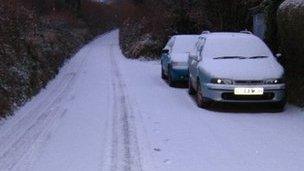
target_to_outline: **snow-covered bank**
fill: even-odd
[[[0,170],[61,170],[65,171],[86,170],[90,171],[99,170],[146,170],[157,171],[246,170],[301,170],[304,166],[304,140],[304,116],[300,109],[290,106],[283,113],[269,113],[261,112],[257,113],[239,112],[240,113],[210,111],[197,108],[192,98],[187,95],[186,89],[179,88],[173,89],[160,79],[160,65],[156,62],[145,62],[125,59],[122,55],[118,45],[118,31],[113,31],[96,39],[78,52],[62,69],[57,77],[36,97],[19,111],[10,119],[0,126]]]

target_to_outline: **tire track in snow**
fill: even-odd
[[[113,53],[113,48],[118,45],[110,45],[110,52],[109,56],[111,61],[112,77],[112,92],[113,99],[112,114],[112,129],[111,162],[111,170],[113,171],[122,170],[126,171],[137,170],[142,170],[138,145],[137,143],[136,130],[132,125],[135,123],[132,123],[132,106],[128,102],[129,99],[124,90],[125,85],[121,77],[117,63],[115,57]]]
[[[61,88],[63,88],[57,96],[51,100],[50,105],[47,105],[46,109],[42,110],[38,118],[26,129],[25,129],[23,134],[17,138],[13,140],[10,138],[6,140],[9,142],[4,142],[3,146],[4,145],[11,145],[3,152],[0,157],[0,170],[12,170],[13,168],[28,150],[36,141],[41,136],[41,133],[48,129],[53,123],[58,116],[63,115],[65,110],[59,109],[59,107],[54,107],[62,101],[65,96],[66,91],[70,89],[71,85],[73,85],[74,75],[69,78],[65,79],[67,84],[63,84]],[[14,134],[11,135],[14,136]],[[18,123],[21,124],[23,123]]]
[[[73,85],[77,78],[87,58],[81,58],[76,60],[70,61],[72,63],[68,66],[73,68],[71,69],[76,71],[63,74],[59,80],[53,84],[51,90],[47,94],[35,107],[30,110],[18,121],[14,125],[9,131],[0,138],[0,170],[14,170],[20,160],[25,157],[30,150],[35,150],[35,148],[39,147],[39,144],[35,144],[38,140],[45,139],[41,137],[47,137],[48,130],[52,127],[52,125],[56,122],[57,118],[61,118],[66,112],[67,110],[59,107],[61,103],[71,90]],[[87,53],[90,49],[86,49],[84,53]],[[41,144],[44,142],[38,142]],[[31,165],[28,162],[27,165]]]

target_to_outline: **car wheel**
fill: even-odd
[[[166,79],[166,76],[162,67],[161,72],[161,77],[162,79]]]
[[[191,79],[189,76],[188,83],[188,91],[189,95],[195,95],[196,92],[195,91],[192,84]]]
[[[198,107],[202,108],[206,108],[210,106],[210,102],[205,100],[205,98],[203,96],[203,92],[202,92],[200,84],[198,84],[198,86],[196,94],[196,99]]]
[[[286,107],[286,102],[284,101],[285,102],[280,102],[273,104],[273,108],[276,112],[280,112],[284,111],[285,105]]]
[[[168,71],[168,78],[169,86],[171,87],[175,87],[175,81],[173,81],[171,70],[171,68],[169,68]]]

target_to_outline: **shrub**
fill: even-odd
[[[81,46],[97,34],[104,32],[111,28],[115,27],[115,16],[112,7],[107,8],[107,5],[98,3],[88,0],[9,0],[0,2],[0,99],[0,117],[6,116],[10,113],[17,107],[21,105],[34,95],[38,93],[40,89],[44,87],[50,79],[54,77],[65,60],[70,56]]]
[[[278,12],[278,27],[280,39],[280,49],[284,56],[284,61],[286,72],[286,77],[289,89],[288,95],[289,97],[289,101],[299,105],[304,106],[304,97],[300,95],[304,94],[304,79],[303,75],[304,71],[304,50],[303,46],[304,42],[304,5],[299,5],[292,3],[288,0],[281,5],[281,6]]]
[[[102,33],[106,30],[110,30],[117,26],[118,24],[118,16],[116,6],[113,4],[108,5],[97,1],[88,0],[84,0],[82,1],[81,12],[81,16],[88,25],[94,34],[98,34]]]
[[[160,55],[161,48],[163,48],[169,37],[176,34],[200,34],[203,30],[218,31],[238,31],[252,27],[246,22],[248,9],[258,4],[262,0],[204,0],[200,1],[188,0],[166,0],[162,1],[148,0],[142,0],[140,1],[128,1],[121,6],[123,18],[120,31],[120,42],[124,53],[127,57],[138,58],[136,57],[146,56],[158,58]]]

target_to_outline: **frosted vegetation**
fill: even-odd
[[[281,9],[288,7],[295,7],[304,6],[304,0],[287,0],[285,1],[281,4],[280,8],[283,8]]]

